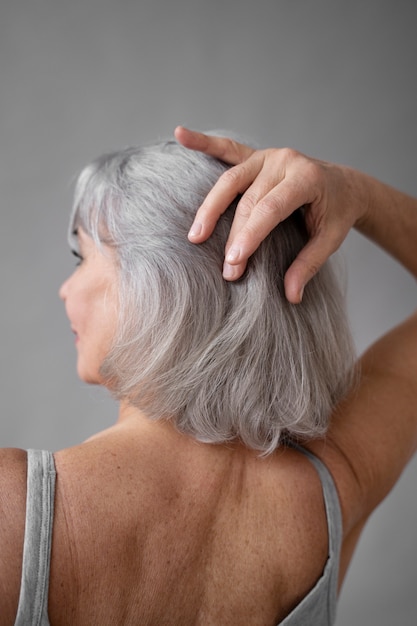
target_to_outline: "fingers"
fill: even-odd
[[[252,155],[243,163],[229,169],[222,175],[208,194],[203,203],[198,209],[192,226],[189,232],[189,240],[195,243],[200,243],[210,236],[220,216],[228,207],[238,195],[246,191],[244,195],[246,204],[251,193],[250,186],[257,177],[263,165],[263,158],[260,152],[257,152]],[[241,212],[245,203],[241,203]],[[258,183],[258,188],[263,183]]]
[[[188,237],[193,243],[200,243],[205,240],[211,235],[220,216],[237,196],[248,188],[259,172],[260,167],[257,167],[256,160],[248,162],[249,158],[256,152],[252,148],[225,137],[210,136],[196,131],[192,131],[179,125],[175,130],[175,138],[185,147],[203,152],[237,167],[229,169],[219,180],[210,192],[196,214],[193,224],[190,229]]]
[[[334,231],[333,237],[330,231],[326,229],[311,239],[301,251],[289,267],[284,278],[285,293],[288,301],[294,304],[300,303],[303,297],[304,289],[307,284],[320,269],[328,259],[339,247],[347,234],[349,227],[341,232]]]
[[[341,211],[340,207],[346,204],[342,195],[342,202],[329,204],[327,190],[331,189],[334,196],[340,196],[338,189],[343,187],[339,168],[307,157],[293,150],[285,149],[254,150],[228,138],[216,137],[178,127],[175,132],[176,139],[184,146],[216,157],[234,166],[222,175],[210,192],[197,212],[189,237],[190,241],[200,243],[210,236],[220,216],[237,196],[241,194],[227,243],[223,274],[227,280],[237,280],[244,273],[248,259],[272,230],[298,208],[306,206],[306,224],[311,238],[287,270],[285,277],[285,290],[287,299],[294,304],[300,302],[303,296],[304,287],[342,242],[354,222],[348,211]]]
[[[231,165],[236,165],[246,160],[254,151],[252,148],[228,138],[208,135],[200,132],[190,130],[179,125],[174,132],[177,141],[187,148],[199,151],[219,159]]]
[[[238,206],[227,245],[223,276],[229,280],[234,280],[240,277],[244,272],[248,259],[272,230],[298,208],[311,199],[306,194],[302,184],[291,179],[284,179],[269,192],[264,195],[263,190],[269,188],[269,178],[263,179],[260,174],[257,180],[243,197]]]

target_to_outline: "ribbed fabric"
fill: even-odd
[[[50,557],[54,508],[54,497],[56,473],[53,456],[51,452],[36,450],[28,450],[27,457],[27,482],[26,515],[23,555],[21,587],[15,626],[49,626],[48,611],[48,596],[50,565]]]
[[[285,619],[278,626],[332,626],[336,620],[337,598],[340,553],[342,540],[342,522],[341,511],[336,487],[329,471],[323,463],[313,454],[301,447],[293,446],[300,452],[307,456],[318,472],[322,485],[328,527],[329,547],[328,559],[322,575],[314,587]]]

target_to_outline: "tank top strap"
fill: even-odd
[[[339,555],[342,538],[342,519],[339,499],[337,490],[332,475],[326,466],[318,457],[308,450],[298,445],[293,445],[293,447],[305,455],[312,462],[319,476],[322,486],[328,525],[329,543],[329,551],[331,556],[338,556]]]
[[[37,450],[27,450],[27,482],[26,513],[21,584],[18,609],[14,626],[49,626],[48,611],[48,597],[51,547],[54,509],[54,502],[56,474],[53,454],[47,451]]]
[[[340,503],[338,493],[332,475],[326,466],[318,457],[308,450],[297,444],[291,442],[290,446],[306,456],[314,466],[319,476],[321,482],[327,520],[329,544],[329,551],[328,560],[325,572],[328,584],[328,601],[330,624],[335,619],[336,613],[338,586],[340,554],[343,536],[342,517]]]

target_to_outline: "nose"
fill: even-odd
[[[69,278],[67,278],[62,284],[60,288],[59,289],[59,296],[64,302],[66,299],[68,294],[68,290]]]

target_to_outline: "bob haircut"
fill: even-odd
[[[301,305],[292,305],[285,299],[283,278],[287,268],[308,239],[302,207],[276,228],[250,258],[245,275],[237,282],[224,281],[221,271],[224,250],[236,206],[236,200],[221,217],[213,234],[206,242],[196,245],[188,242],[187,235],[197,209],[215,182],[229,166],[206,155],[185,149],[173,140],[139,148],[133,147],[102,156],[84,169],[77,182],[70,226],[71,245],[79,226],[99,245],[107,244],[115,250],[119,274],[119,325],[110,351],[102,364],[101,373],[113,395],[138,407],[151,419],[172,419],[179,430],[203,442],[222,443],[239,440],[250,448],[270,454],[284,440],[300,440],[321,436],[326,432],[331,410],[351,386],[354,356],[353,344],[346,320],[344,299],[329,261],[307,285]]]

